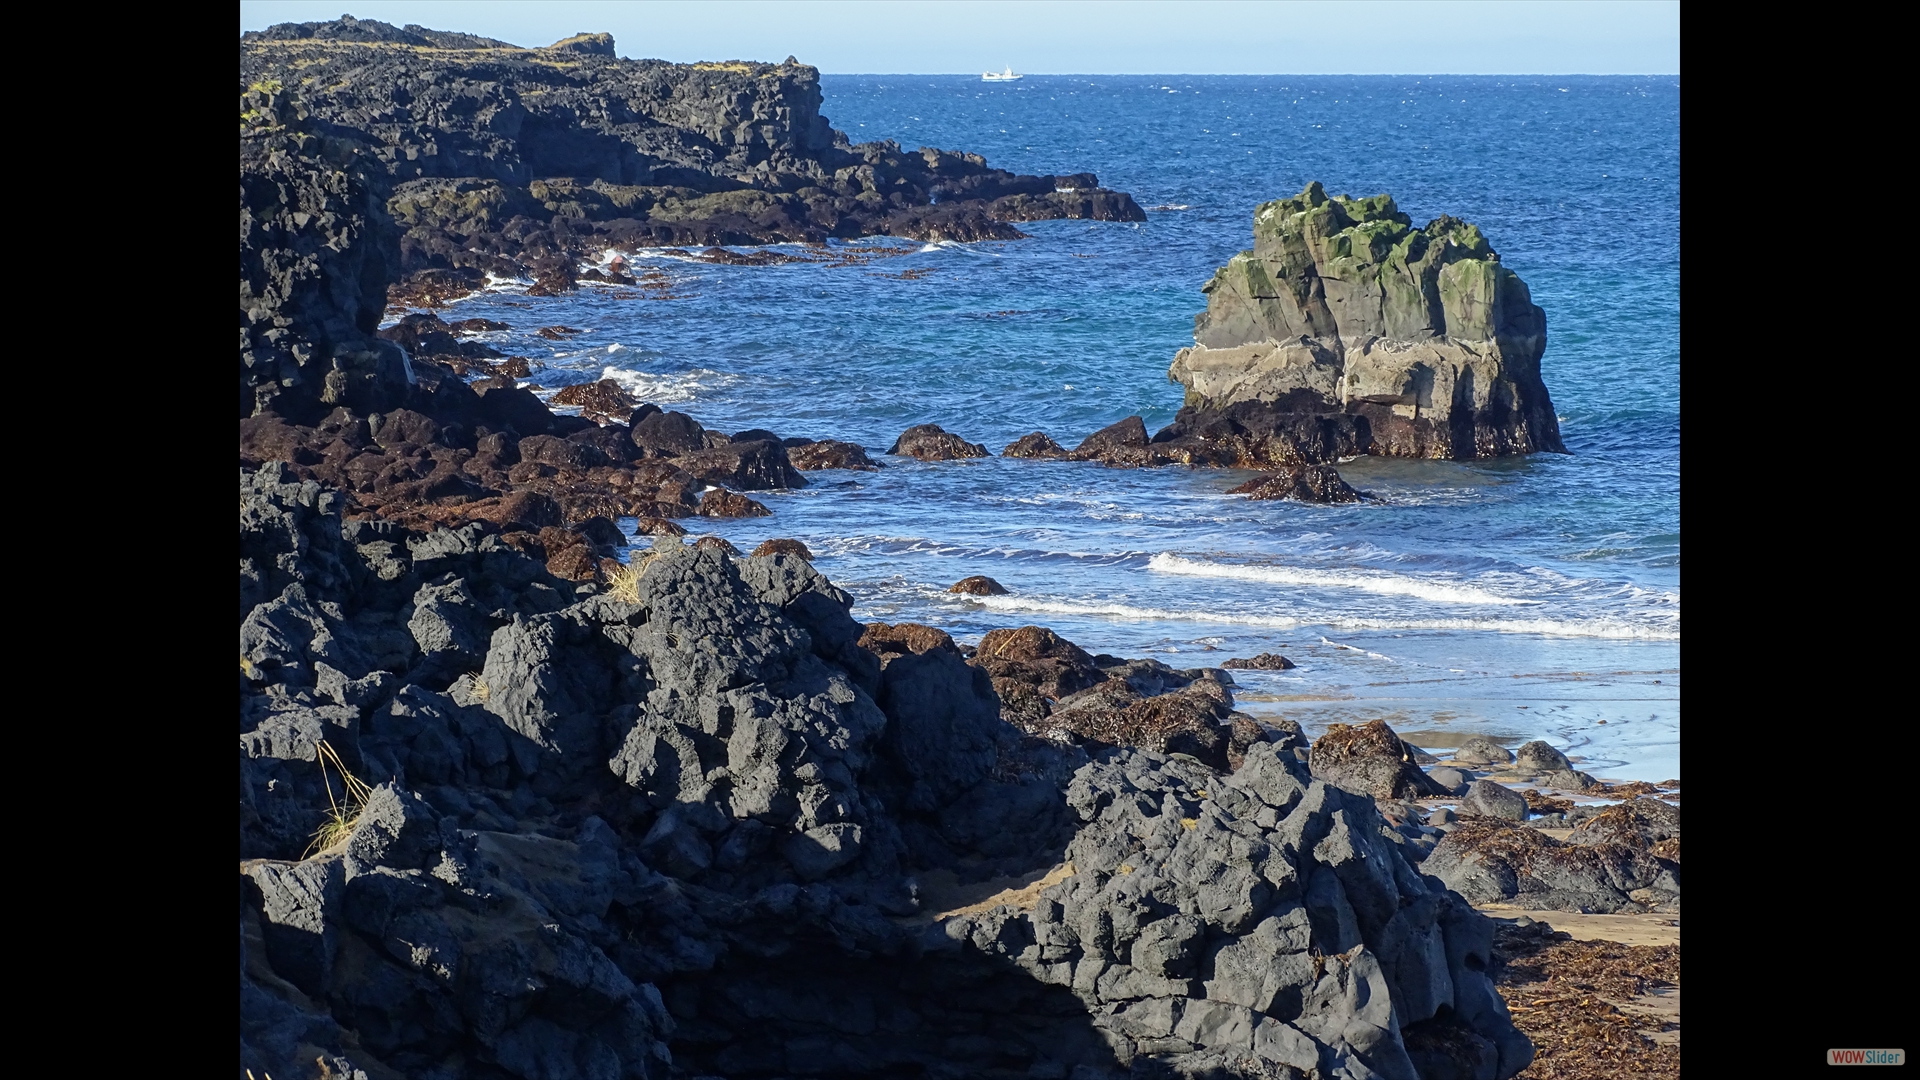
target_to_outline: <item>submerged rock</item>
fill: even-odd
[[[1254,500],[1288,499],[1297,501],[1330,504],[1358,502],[1367,497],[1348,486],[1332,467],[1323,465],[1298,466],[1285,472],[1257,477],[1229,490],[1228,494],[1244,494]]]
[[[1269,653],[1263,653],[1251,658],[1232,658],[1220,665],[1229,670],[1288,670],[1297,666],[1285,656]]]
[[[1364,199],[1331,196],[1315,181],[1298,196],[1261,204],[1254,213],[1254,247],[1233,257],[1207,284],[1208,310],[1195,318],[1195,345],[1177,353],[1168,376],[1186,387],[1186,407],[1153,441],[1200,463],[1259,468],[1328,462],[1354,454],[1463,459],[1563,450],[1555,414],[1540,372],[1547,322],[1519,277],[1505,268],[1477,227],[1444,215],[1417,229],[1386,194]]]

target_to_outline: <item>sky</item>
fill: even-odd
[[[360,0],[241,0],[240,31],[263,29],[273,23],[327,21],[349,12],[358,18],[466,32],[534,48],[580,32],[611,32],[620,56],[674,61],[798,59],[827,73],[974,74],[987,69],[1043,74],[1679,74],[1679,0],[629,0]]]

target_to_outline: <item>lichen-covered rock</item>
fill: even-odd
[[[1254,213],[1254,247],[1231,258],[1205,287],[1209,307],[1195,321],[1195,345],[1176,354],[1168,376],[1187,387],[1186,408],[1153,441],[1207,463],[1263,468],[1328,462],[1353,454],[1465,459],[1562,450],[1557,420],[1539,369],[1546,342],[1545,315],[1475,226],[1444,215],[1420,229],[1385,195],[1362,199],[1330,197],[1316,181],[1296,197],[1261,204]]]

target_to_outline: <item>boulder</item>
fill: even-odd
[[[1539,774],[1548,774],[1572,770],[1571,763],[1563,753],[1541,740],[1535,740],[1524,744],[1514,752],[1514,765],[1519,769]]]
[[[1563,450],[1554,409],[1540,375],[1547,321],[1520,278],[1504,266],[1478,228],[1447,215],[1417,229],[1387,194],[1367,198],[1331,197],[1314,181],[1298,196],[1262,204],[1253,212],[1253,248],[1231,258],[1204,287],[1208,309],[1195,320],[1194,346],[1177,352],[1168,376],[1186,387],[1186,406],[1153,442],[1211,463],[1263,468],[1328,462],[1353,454],[1462,459]]]
[[[1035,431],[1007,445],[1002,452],[1002,456],[1007,457],[1039,459],[1062,459],[1070,457],[1070,453],[1043,432]]]
[[[1525,821],[1530,811],[1525,795],[1488,780],[1476,780],[1470,784],[1462,800],[1461,809],[1466,813],[1487,816],[1515,822]]]
[[[1006,595],[1009,591],[994,579],[983,575],[975,575],[963,579],[948,588],[949,593],[972,595]]]
[[[1105,460],[1111,458],[1117,461],[1126,461],[1128,451],[1140,451],[1148,447],[1149,437],[1142,419],[1133,415],[1108,426],[1087,437],[1070,455],[1075,460]]]
[[[583,416],[598,423],[626,419],[637,405],[633,397],[612,379],[602,379],[594,382],[575,384],[563,387],[549,401],[549,405],[579,407]]]
[[[958,436],[946,432],[936,424],[922,424],[907,429],[886,453],[911,456],[919,460],[928,461],[988,457],[984,446],[967,442]]]
[[[1475,735],[1468,738],[1454,751],[1452,757],[1455,762],[1473,765],[1506,765],[1514,761],[1514,755],[1489,737]]]
[[[792,555],[810,562],[814,557],[805,544],[799,541],[785,538],[773,538],[764,541],[753,550],[751,554],[756,557],[780,554]]]
[[[757,517],[771,516],[771,512],[762,504],[737,492],[715,487],[701,496],[696,513],[703,517],[726,518]]]
[[[784,443],[791,466],[800,471],[834,469],[877,470],[880,466],[870,460],[862,447],[854,443],[836,440],[815,441],[800,439],[787,439]]]
[[[1449,795],[1461,795],[1472,781],[1471,774],[1461,769],[1443,766],[1427,770],[1428,777]]]
[[[1358,726],[1335,723],[1311,746],[1308,765],[1315,777],[1350,791],[1380,799],[1404,799],[1447,794],[1446,790],[1423,773],[1413,761],[1405,745],[1384,721],[1377,720]]]

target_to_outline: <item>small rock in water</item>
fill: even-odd
[[[589,419],[601,422],[629,416],[638,403],[615,380],[603,379],[595,382],[571,385],[563,388],[552,398],[550,404],[561,406],[580,406],[583,414]]]
[[[1246,670],[1288,670],[1296,666],[1291,660],[1279,654],[1263,653],[1251,658],[1233,658],[1220,665],[1226,669]]]
[[[983,575],[975,575],[963,579],[950,587],[947,592],[956,594],[979,595],[1006,595],[1009,591],[994,579]]]
[[[1244,494],[1255,500],[1289,499],[1306,502],[1329,504],[1358,502],[1367,497],[1348,485],[1331,466],[1309,465],[1295,468],[1287,472],[1261,476],[1229,490],[1228,494]]]
[[[887,452],[891,454],[911,456],[924,461],[987,457],[988,453],[983,445],[970,443],[959,436],[945,432],[938,424],[922,424],[907,429]]]
[[[796,470],[807,471],[830,469],[876,470],[880,467],[866,456],[865,449],[854,443],[837,440],[823,440],[787,439],[782,441],[792,465]]]
[[[736,492],[716,488],[705,493],[701,498],[696,513],[702,516],[718,518],[731,518],[771,516],[771,512],[762,504]]]
[[[752,556],[766,556],[778,554],[791,554],[811,563],[813,556],[809,549],[800,541],[784,538],[773,538],[764,541],[751,552]]]
[[[1043,432],[1035,431],[1007,445],[1002,452],[1002,456],[1007,457],[1042,459],[1065,458],[1069,452]]]

